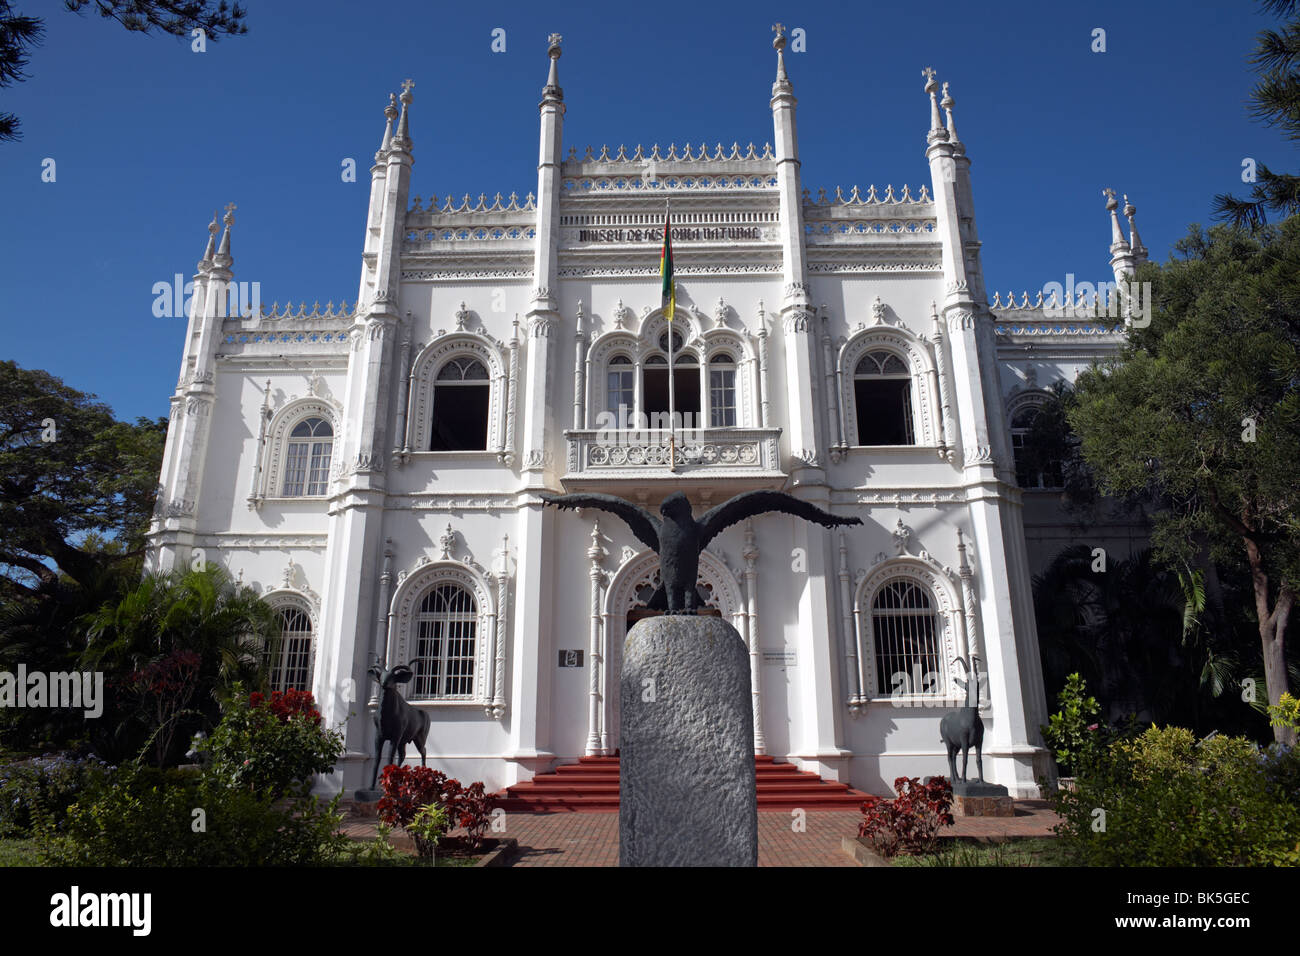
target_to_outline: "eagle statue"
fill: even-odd
[[[705,603],[696,588],[700,552],[724,529],[747,518],[774,511],[786,513],[827,527],[862,524],[861,519],[839,517],[783,492],[759,490],[740,494],[709,510],[697,522],[687,496],[679,491],[668,495],[660,507],[661,520],[643,508],[616,496],[595,493],[558,495],[539,491],[538,496],[547,504],[563,509],[595,508],[612,513],[624,521],[636,537],[659,555],[662,584],[648,602],[649,607],[671,614],[697,614]]]

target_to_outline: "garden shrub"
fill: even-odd
[[[932,852],[937,846],[940,828],[955,824],[950,810],[953,796],[951,783],[942,776],[932,778],[923,785],[918,778],[898,777],[894,783],[896,798],[887,799],[872,795],[867,797],[861,808],[864,818],[859,827],[859,837],[868,838],[874,850],[887,858],[902,854],[911,855]]]
[[[313,797],[301,796],[289,801],[276,800],[269,792],[226,786],[199,773],[182,770],[160,770],[133,765],[122,768],[98,792],[70,808],[61,833],[44,827],[39,833],[45,862],[60,866],[211,866],[320,865],[336,858],[348,840],[337,832],[342,820],[337,797],[326,806]]]
[[[419,857],[428,860],[433,859],[437,844],[441,838],[451,828],[451,821],[447,810],[436,804],[430,804],[421,808],[410,823],[406,825],[406,830],[414,839]]]
[[[1048,795],[1063,822],[1056,827],[1063,849],[1074,863],[1102,866],[1215,866],[1296,865],[1300,854],[1300,753],[1275,747],[1263,752],[1247,739],[1215,736],[1199,741],[1187,729],[1152,727],[1133,741],[1119,742],[1082,767],[1073,792],[1057,791]]]
[[[447,814],[449,825],[464,827],[470,846],[478,848],[489,823],[493,797],[487,794],[483,782],[476,782],[464,787],[457,780],[431,768],[389,765],[381,773],[381,783],[384,794],[377,807],[379,818],[390,826],[399,826],[411,833],[410,826],[422,809],[431,805],[441,807]]]
[[[340,733],[325,729],[310,693],[293,690],[274,693],[268,698],[257,692],[245,698],[238,686],[226,706],[220,722],[207,739],[194,741],[194,748],[207,754],[206,772],[209,777],[228,786],[278,796],[304,793],[309,788],[312,774],[331,772],[343,751],[343,738]]]
[[[94,757],[78,757],[62,754],[46,754],[39,757],[0,766],[0,839],[30,835],[36,825],[43,824],[56,829],[62,826],[69,807],[90,787],[112,769]]]

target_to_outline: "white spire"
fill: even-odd
[[[550,60],[550,64],[547,82],[543,92],[543,103],[563,101],[563,93],[558,81],[558,60],[562,54],[561,44],[563,39],[560,33],[551,33],[548,37],[548,56]]]
[[[785,66],[783,52],[787,44],[784,25],[779,22],[772,26],[772,30],[777,34],[772,43],[777,52],[777,76],[772,88],[773,96],[783,93],[792,93],[792,85],[788,77]]]
[[[1136,209],[1125,193],[1124,197],[1125,205],[1123,211],[1129,223],[1130,229],[1130,245],[1138,264],[1147,260],[1147,249],[1142,243],[1136,227],[1135,218]]]
[[[931,126],[926,140],[931,143],[939,140],[946,140],[948,135],[941,118],[938,100],[936,95],[939,89],[939,85],[934,78],[936,73],[930,66],[921,71],[927,80],[924,89],[929,96],[931,108]]]

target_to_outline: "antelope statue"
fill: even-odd
[[[430,718],[427,712],[416,708],[403,699],[395,685],[408,682],[415,676],[410,666],[400,664],[388,670],[377,664],[369,668],[368,673],[379,683],[381,690],[379,705],[375,715],[375,722],[377,733],[375,766],[372,775],[371,791],[375,789],[380,768],[384,742],[390,741],[390,761],[400,767],[404,761],[407,742],[413,742],[421,756],[422,767],[426,765],[425,742],[430,724]]]
[[[956,659],[966,676],[965,680],[958,679],[957,683],[965,688],[966,702],[963,708],[947,713],[942,719],[940,725],[941,741],[946,745],[950,770],[950,779],[954,784],[967,781],[969,751],[974,746],[976,753],[978,783],[984,783],[982,767],[982,744],[984,729],[978,710],[979,698],[979,657],[971,656],[971,668],[961,656]],[[955,757],[958,750],[963,751],[962,776],[957,778]]]

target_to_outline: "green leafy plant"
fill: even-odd
[[[1074,791],[1054,791],[1047,796],[1064,821],[1056,827],[1063,851],[1073,864],[1104,866],[1232,866],[1297,865],[1300,854],[1300,751],[1276,745],[1263,752],[1246,738],[1215,735],[1199,741],[1185,728],[1151,728],[1134,740],[1115,743],[1081,766]]]
[[[1063,771],[1077,770],[1082,760],[1094,754],[1100,739],[1098,734],[1101,728],[1099,703],[1088,694],[1083,676],[1076,672],[1067,677],[1066,685],[1058,695],[1058,705],[1062,709],[1049,717],[1049,725],[1040,728],[1044,739]]]
[[[240,686],[236,684],[220,722],[207,739],[194,741],[195,748],[206,752],[208,759],[206,774],[225,785],[269,794],[274,797],[305,792],[309,788],[312,775],[331,771],[343,752],[342,733],[324,728],[310,693],[294,691],[273,693],[269,698],[257,693],[245,697]]]
[[[1300,700],[1288,692],[1284,692],[1280,697],[1278,703],[1274,705],[1269,705],[1268,710],[1271,726],[1288,728],[1293,731],[1300,730]]]
[[[92,786],[110,772],[111,768],[92,757],[82,758],[59,754],[47,754],[41,757],[0,766],[0,838],[29,835],[41,823],[56,829],[62,826],[69,808]]]
[[[203,866],[322,865],[337,857],[348,840],[337,831],[342,822],[337,797],[326,806],[313,797],[298,797],[288,801],[274,799],[269,793],[225,786],[189,770],[166,770],[131,765],[121,768],[104,786],[70,808],[62,831],[43,826],[38,832],[44,862],[58,866]]]
[[[421,808],[410,823],[405,825],[405,829],[413,838],[416,844],[417,852],[421,859],[432,860],[438,843],[450,827],[451,822],[448,812],[439,804],[430,804]]]

